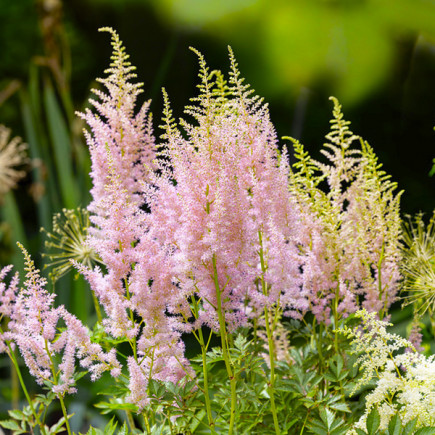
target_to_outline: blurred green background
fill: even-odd
[[[21,136],[28,145],[32,162],[27,168],[29,173],[17,189],[0,199],[0,266],[13,262],[19,269],[23,266],[22,256],[15,246],[17,238],[27,247],[39,266],[44,237],[38,229],[42,226],[50,230],[52,215],[63,208],[86,207],[89,202],[89,159],[82,132],[84,126],[73,112],[85,109],[92,88],[110,62],[111,47],[108,35],[97,31],[99,27],[110,26],[118,31],[145,86],[144,100],[151,98],[157,136],[162,103],[161,86],[167,89],[176,116],[182,116],[183,108],[196,93],[197,58],[187,47],[193,46],[204,54],[211,68],[228,69],[227,45],[231,45],[237,57],[242,75],[267,102],[279,137],[290,135],[300,140],[316,158],[329,128],[332,105],[327,97],[334,95],[341,101],[346,118],[352,122],[352,131],[361,135],[373,146],[386,170],[405,192],[402,198],[402,211],[413,214],[421,210],[429,214],[435,207],[435,177],[428,176],[435,153],[435,0],[0,0],[0,123],[12,129],[12,136]],[[60,289],[58,301],[65,304],[85,322],[94,320],[90,293],[83,279],[73,280],[71,274],[55,285]],[[0,414],[20,400],[17,386],[8,378],[7,358],[0,358]],[[85,388],[70,405],[82,421],[100,417],[85,404],[91,395]]]
[[[270,103],[271,113],[279,136],[290,135],[298,138],[316,155],[327,129],[331,108],[328,98],[332,94],[341,100],[346,117],[352,121],[354,131],[368,140],[378,153],[387,170],[406,192],[402,203],[406,212],[431,211],[435,207],[434,181],[427,177],[434,156],[435,94],[435,2],[431,0],[90,0],[0,0],[0,121],[28,140],[24,130],[19,92],[7,92],[13,85],[26,87],[29,80],[29,70],[36,65],[48,71],[57,93],[63,86],[70,95],[71,105],[63,99],[63,109],[68,122],[80,133],[81,127],[71,114],[85,105],[94,78],[100,76],[108,63],[110,47],[107,35],[96,32],[100,26],[112,26],[119,32],[138,71],[139,79],[145,82],[145,98],[152,98],[157,126],[161,105],[161,86],[167,88],[177,114],[181,115],[183,106],[194,93],[197,68],[195,56],[187,49],[191,44],[202,51],[212,68],[228,68],[226,45],[231,45],[236,53],[242,73],[257,92]]]

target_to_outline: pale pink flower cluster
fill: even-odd
[[[7,351],[6,342],[17,346],[30,372],[41,386],[45,381],[50,384],[53,392],[60,396],[77,391],[74,386],[75,360],[79,359],[82,366],[90,372],[92,380],[98,379],[103,371],[110,370],[112,375],[117,377],[120,373],[121,367],[116,358],[115,349],[107,353],[103,352],[101,346],[91,342],[87,329],[75,316],[71,314],[62,306],[54,307],[55,294],[49,294],[45,288],[46,280],[40,276],[26,250],[22,247],[26,260],[26,267],[27,273],[24,288],[18,291],[18,278],[16,274],[7,289],[3,281],[8,268],[4,268],[0,276],[1,314],[9,317],[8,330],[3,333],[1,351]],[[62,360],[58,366],[54,367],[54,358],[56,354],[62,354]],[[59,322],[65,325],[62,329]]]
[[[217,73],[211,76],[200,55],[202,81],[199,107],[186,110],[195,118],[193,123],[182,121],[180,130],[171,120],[167,120],[163,158],[158,163],[160,172],[151,179],[156,191],[150,197],[150,230],[163,248],[168,250],[175,283],[179,290],[177,299],[169,301],[169,311],[189,317],[188,297],[198,297],[202,306],[193,328],[205,324],[218,331],[218,306],[216,285],[221,292],[222,308],[230,331],[247,324],[248,312],[260,315],[265,307],[281,302],[285,308],[303,310],[309,306],[300,289],[298,237],[300,219],[288,187],[288,166],[286,153],[278,160],[276,135],[266,107],[248,96],[247,87],[243,86],[231,53],[232,65],[228,89],[219,89],[221,76]],[[259,283],[263,270],[267,289],[266,294]],[[260,265],[260,249],[263,254],[264,266],[262,271]]]
[[[382,170],[371,147],[349,131],[347,122],[342,119],[341,106],[334,99],[334,118],[331,133],[327,135],[328,142],[322,151],[329,161],[325,164],[311,159],[299,143],[295,143],[297,161],[290,186],[294,193],[303,212],[305,240],[301,248],[304,252],[303,287],[309,296],[311,310],[319,320],[329,322],[332,305],[338,314],[347,314],[356,311],[361,306],[384,315],[387,309],[396,298],[400,276],[399,272],[401,223],[399,211],[400,194],[394,194],[396,186]],[[325,192],[318,187],[320,181],[326,181],[329,187]],[[353,143],[357,138],[361,144],[361,149],[355,148]]]
[[[395,295],[395,284],[398,279],[396,241],[399,230],[395,220],[399,203],[392,194],[392,184],[387,186],[368,145],[360,152],[348,148],[354,139],[337,106],[327,156],[331,164],[327,165],[310,160],[298,173],[290,171],[286,149],[280,155],[275,131],[266,106],[252,94],[240,77],[234,57],[230,50],[231,67],[228,82],[219,71],[210,72],[201,54],[199,94],[185,112],[192,120],[175,123],[165,92],[164,143],[156,145],[145,105],[136,115],[133,108],[141,85],[129,83],[135,76],[119,37],[112,29],[104,29],[111,32],[114,52],[108,78],[101,80],[107,91],[95,91],[99,101],[91,101],[99,114],[88,111],[81,115],[90,127],[87,137],[92,159],[93,200],[89,208],[94,214],[88,242],[105,264],[105,269],[76,266],[88,280],[106,314],[103,324],[107,333],[130,342],[135,354],[128,358],[130,400],[142,408],[148,403],[147,388],[149,379],[177,382],[191,372],[180,335],[206,325],[216,332],[222,327],[222,318],[230,332],[247,325],[250,318],[262,315],[265,308],[278,307],[287,315],[298,317],[310,309],[320,321],[329,321],[333,299],[338,314],[353,312],[359,307],[359,294],[365,296],[364,305],[376,311],[389,306]],[[323,193],[317,186],[323,178],[329,183],[330,193]]]
[[[93,182],[92,194],[95,200],[104,196],[109,174],[109,164],[114,172],[118,175],[122,188],[135,200],[141,184],[146,179],[148,171],[147,164],[151,164],[154,154],[151,118],[149,111],[149,102],[144,103],[136,115],[134,111],[138,95],[142,92],[140,83],[131,84],[129,80],[137,77],[134,73],[135,68],[128,61],[129,56],[125,52],[117,34],[110,29],[105,28],[101,31],[109,31],[112,35],[112,43],[114,51],[110,68],[105,71],[108,75],[105,79],[98,79],[107,90],[108,94],[98,89],[92,90],[98,100],[91,99],[90,102],[97,112],[97,114],[86,108],[85,113],[77,113],[89,125],[92,133],[85,132],[92,159],[92,170],[91,175]],[[105,213],[98,209],[99,204],[92,202],[89,208],[94,212]],[[108,162],[111,155],[111,163]]]
[[[149,216],[142,210],[146,199],[143,193],[143,183],[149,181],[155,149],[150,120],[147,114],[148,104],[142,107],[138,114],[134,114],[134,106],[141,84],[131,84],[129,80],[135,77],[118,35],[110,29],[103,29],[111,32],[114,52],[108,78],[101,80],[108,92],[95,91],[100,101],[91,102],[97,108],[99,116],[89,111],[81,115],[92,131],[86,134],[92,158],[93,200],[89,208],[94,214],[91,219],[94,225],[87,241],[106,265],[105,272],[97,267],[92,271],[81,265],[75,265],[88,280],[107,316],[103,321],[106,332],[114,337],[126,339],[135,345],[135,357],[129,358],[127,366],[130,374],[130,400],[142,408],[145,403],[147,382],[151,375],[155,379],[176,382],[185,377],[191,370],[184,356],[184,345],[179,331],[174,326],[175,319],[166,314],[168,302],[174,299],[177,290],[172,281],[171,269],[167,265],[166,253],[152,236],[149,226]]]
[[[84,116],[92,131],[87,136],[91,150],[93,187],[92,220],[96,227],[90,232],[89,243],[106,265],[106,271],[76,265],[90,283],[107,316],[103,321],[107,333],[135,343],[137,354],[127,360],[130,377],[130,400],[142,408],[146,403],[148,378],[176,382],[192,372],[185,357],[181,334],[205,324],[218,331],[218,289],[227,327],[231,330],[247,324],[249,316],[261,314],[264,308],[279,303],[293,314],[308,309],[308,304],[300,288],[299,216],[288,188],[288,161],[286,153],[278,159],[276,135],[265,106],[251,98],[239,75],[233,58],[228,89],[219,73],[209,75],[202,59],[202,81],[199,107],[187,109],[195,117],[195,125],[182,121],[183,131],[174,124],[166,107],[166,135],[158,159],[150,161],[157,147],[148,129],[144,140],[126,139],[126,126],[132,127],[136,118],[130,105],[124,106],[124,98],[129,104],[135,101],[137,87],[128,83],[131,69],[117,35],[112,33],[115,50],[109,79],[102,80],[109,93],[98,93],[102,103],[93,103],[102,113],[105,106],[117,109],[104,111],[104,120],[88,111]],[[197,299],[199,310],[194,316],[190,302]],[[259,281],[262,275],[266,283],[263,289]],[[144,213],[144,204],[151,212]],[[139,165],[143,173],[135,172]],[[263,257],[263,269],[261,264],[260,251]],[[125,123],[120,127],[119,118]]]
[[[8,287],[4,281],[7,275],[11,270],[13,266],[10,265],[3,268],[0,272],[0,321],[4,318],[10,318],[13,311],[15,298],[18,291],[19,280],[18,271],[11,280]],[[7,351],[8,332],[4,333],[0,331],[0,354]]]

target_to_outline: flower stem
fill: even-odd
[[[202,355],[204,382],[204,390],[203,390],[205,398],[207,415],[209,427],[213,432],[214,423],[211,410],[211,405],[208,384],[208,373],[206,361],[206,356],[212,333],[211,331],[208,342],[206,344],[205,342],[201,326],[200,326],[198,330],[198,335],[194,331],[193,334],[200,345]],[[193,296],[191,309],[192,313],[197,320],[199,316],[199,308],[197,299]]]
[[[61,406],[63,415],[64,415],[66,425],[67,429],[68,435],[72,435],[68,419],[68,417],[66,409],[63,398],[63,396],[59,394],[58,396]]]
[[[134,429],[136,429],[133,417],[130,411],[128,410],[125,411],[128,423],[130,427],[131,432],[133,433]]]
[[[271,372],[270,376],[269,387],[268,387],[271,405],[271,410],[273,417],[275,432],[278,435],[280,434],[279,424],[278,421],[276,408],[274,395],[275,379],[275,358],[274,343],[272,337],[273,332],[270,327],[269,320],[269,310],[265,307],[265,317],[267,337],[268,339],[269,352],[270,368]]]
[[[149,420],[147,415],[144,411],[143,416],[144,420],[147,433],[149,435],[151,434],[151,430]]]
[[[274,395],[275,379],[275,354],[273,338],[273,332],[275,321],[272,330],[270,326],[269,313],[269,308],[265,307],[264,311],[265,315],[266,330],[269,350],[270,369],[271,371],[269,384],[268,388],[269,392],[271,408],[274,423],[275,433],[278,435],[280,434]],[[258,231],[260,247],[259,253],[261,268],[261,282],[263,295],[268,296],[267,284],[264,277],[267,267],[264,258],[263,242],[262,237],[262,232]]]
[[[231,391],[231,407],[229,429],[228,435],[232,435],[234,427],[236,408],[236,402],[237,398],[236,393],[236,379],[235,374],[231,365],[227,343],[227,335],[225,315],[222,308],[222,303],[221,299],[222,297],[218,279],[216,260],[215,254],[214,253],[212,258],[213,270],[213,277],[215,286],[217,301],[217,309],[219,321],[223,356],[228,376],[230,381]]]
[[[210,398],[209,394],[208,381],[208,373],[206,361],[206,357],[207,347],[204,341],[203,334],[200,326],[198,332],[199,342],[201,347],[203,367],[204,383],[204,394],[205,398],[208,421],[210,428],[214,427],[213,417],[212,416]]]
[[[45,339],[45,350],[50,360],[51,364],[51,369],[53,377],[53,385],[58,385],[58,377],[56,372],[55,365],[51,352],[50,352],[47,339]],[[62,394],[57,394],[57,396],[61,405],[63,416],[64,416],[67,429],[68,435],[71,435],[71,431],[68,419],[68,416]]]
[[[91,290],[94,306],[97,317],[97,319],[99,324],[102,325],[102,316],[100,307],[98,299],[93,289],[92,292]]]

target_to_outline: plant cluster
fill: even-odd
[[[7,282],[12,266],[2,269],[0,276],[0,351],[9,354],[29,404],[27,409],[9,412],[11,418],[0,424],[20,434],[38,427],[41,433],[71,432],[65,401],[75,392],[80,378],[88,371],[92,381],[101,380],[107,400],[95,404],[102,414],[114,414],[102,432],[114,433],[119,423],[121,433],[175,434],[204,433],[255,434],[308,433],[337,435],[362,431],[370,425],[384,432],[394,423],[401,431],[434,426],[434,360],[417,353],[410,342],[387,333],[383,320],[398,297],[402,254],[398,187],[382,169],[371,146],[351,132],[335,98],[330,132],[322,152],[327,163],[314,160],[299,142],[293,141],[295,162],[291,168],[286,147],[280,148],[267,106],[241,78],[233,52],[229,49],[230,69],[228,78],[220,71],[210,71],[202,54],[194,50],[200,60],[199,93],[185,109],[185,118],[175,121],[165,90],[161,142],[154,137],[148,101],[137,110],[136,103],[141,88],[118,34],[109,28],[102,29],[112,35],[113,57],[90,108],[78,115],[89,127],[85,133],[91,157],[92,200],[87,210],[66,210],[55,216],[47,245],[55,281],[72,266],[88,281],[94,298],[97,324],[87,326],[62,305],[56,305],[32,259],[22,245],[27,274],[21,289],[17,273]],[[26,387],[15,350],[19,350],[27,368],[48,394],[32,398]],[[62,418],[50,427],[45,420],[47,409],[55,397],[61,405]],[[197,341],[198,354],[190,358],[186,335]],[[382,417],[378,426],[371,423],[378,408]],[[395,355],[400,346],[412,348],[413,352]],[[358,317],[362,317],[364,332],[358,330]],[[102,433],[91,427],[87,434]]]

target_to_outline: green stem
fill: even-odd
[[[60,395],[58,396],[61,406],[63,415],[64,415],[66,425],[67,429],[68,435],[71,435],[72,433],[70,427],[67,413],[63,398],[64,397]]]
[[[11,366],[10,367],[11,379],[12,399],[11,397],[12,408],[14,409],[18,409],[19,403],[19,382],[18,377],[16,372],[13,368],[12,362],[10,362]]]
[[[47,339],[45,339],[45,350],[50,360],[51,365],[51,369],[53,377],[53,385],[58,385],[58,379],[56,371],[55,366],[51,352],[50,352]],[[64,402],[63,397],[61,394],[57,395],[57,396],[61,405],[63,416],[64,416],[67,429],[68,435],[71,435],[71,431],[68,419],[68,416]]]
[[[92,289],[92,296],[95,309],[98,321],[99,324],[102,325],[102,316],[100,307],[99,302],[96,296],[94,291]]]
[[[382,264],[384,257],[385,246],[383,242],[379,260],[377,265],[378,279],[378,285],[379,299],[382,300],[383,293],[382,282]],[[387,305],[388,299],[386,296],[383,309],[379,311],[379,319],[382,320],[387,310]]]
[[[325,367],[325,366],[322,348],[322,338],[323,330],[322,332],[323,327],[323,323],[319,323],[317,338],[315,338],[317,350],[319,355],[320,363],[320,371],[322,374]],[[313,336],[317,336],[315,332],[317,328],[316,327],[316,319],[314,316],[313,325]]]
[[[334,343],[335,351],[336,355],[341,355],[341,354],[338,342],[338,331],[337,333],[339,318],[338,308],[339,298],[339,285],[337,285],[335,299],[333,308],[334,312],[334,324],[335,322],[333,334],[334,332]],[[341,380],[339,380],[339,384],[340,392],[344,400],[345,397],[344,394],[343,385]]]
[[[269,384],[268,388],[269,392],[271,408],[274,423],[275,433],[279,435],[280,431],[277,414],[274,395],[275,383],[275,354],[273,338],[273,331],[270,326],[269,315],[269,310],[266,306],[264,310],[265,316],[266,330],[268,342],[269,351],[270,369],[271,370]],[[262,271],[261,276],[261,282],[263,295],[267,297],[268,293],[267,284],[264,277],[267,267],[265,263],[262,237],[262,233],[260,230],[258,233],[259,237],[260,249],[259,251],[261,268]]]
[[[209,394],[208,381],[208,373],[206,361],[206,357],[207,347],[205,344],[201,327],[200,327],[198,331],[199,342],[201,347],[203,367],[204,383],[204,394],[205,398],[208,421],[210,428],[214,427],[213,417],[212,416],[210,398]]]
[[[275,432],[278,435],[280,434],[280,432],[277,414],[274,395],[275,379],[275,356],[274,343],[272,337],[273,332],[272,331],[269,324],[269,313],[267,308],[265,308],[265,313],[266,329],[268,341],[269,351],[270,369],[271,371],[269,385],[269,393],[271,405],[271,410],[273,417]]]
[[[143,414],[145,425],[147,432],[148,435],[152,434],[151,433],[151,430],[149,422],[148,417],[145,412]]]
[[[223,356],[228,376],[230,381],[231,391],[231,408],[229,430],[228,434],[231,435],[233,432],[236,409],[236,378],[231,365],[227,344],[227,335],[225,315],[222,308],[221,293],[218,278],[216,260],[215,254],[214,253],[212,258],[213,270],[213,277],[215,286],[217,301],[217,309],[219,321]]]
[[[202,327],[199,327],[197,335],[194,331],[194,335],[201,347],[202,358],[203,364],[204,386],[204,394],[205,398],[207,415],[208,419],[209,427],[213,430],[214,424],[211,409],[210,397],[209,393],[208,382],[208,373],[206,361],[206,355],[210,341],[212,332],[210,334],[207,344],[205,342],[202,331]],[[191,309],[192,313],[197,320],[199,316],[199,308],[197,299],[194,296],[192,299],[192,305]]]
[[[126,410],[126,415],[128,423],[130,427],[131,432],[133,433],[134,429],[136,429],[136,427],[134,421],[134,420],[130,411]]]

